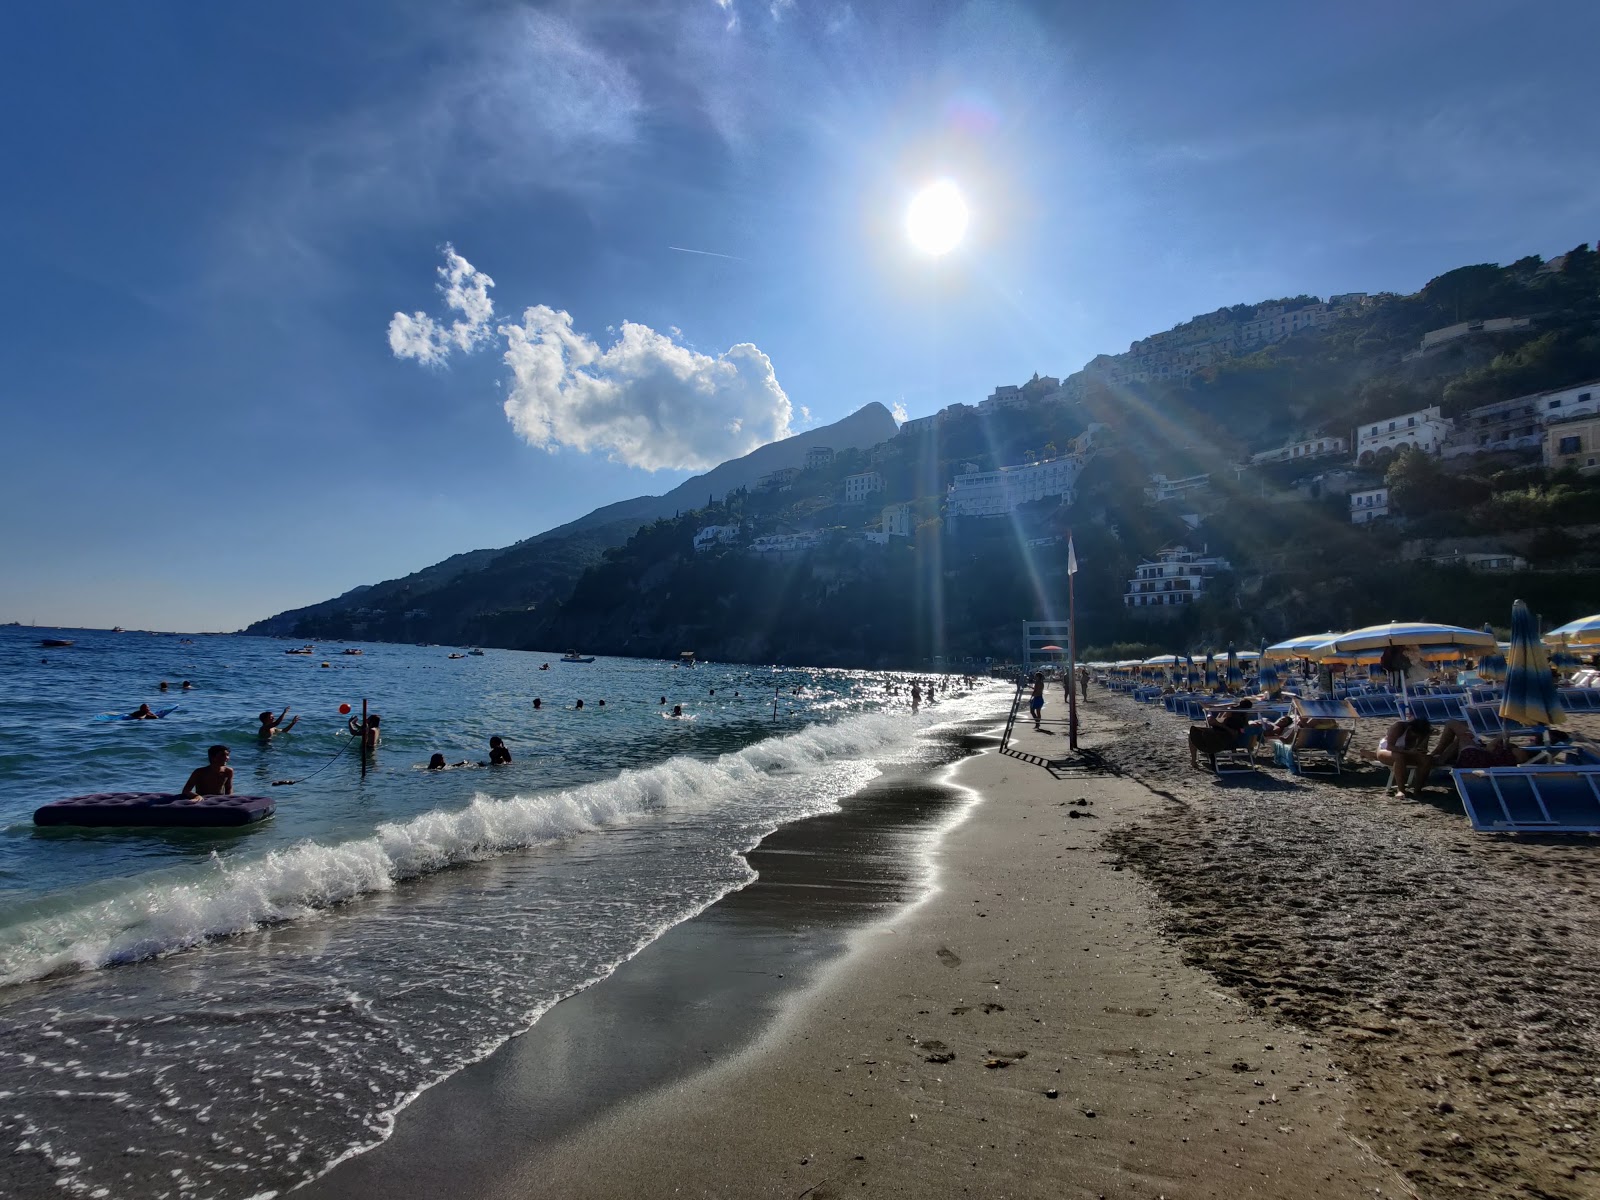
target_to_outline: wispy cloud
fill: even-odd
[[[747,262],[744,258],[719,252],[669,245],[667,249],[683,253],[727,259],[732,261]]]
[[[552,451],[562,448],[601,453],[618,462],[648,470],[705,468],[790,434],[793,410],[767,355],[747,342],[711,356],[685,345],[676,326],[666,335],[639,323],[623,322],[609,347],[576,330],[570,313],[541,304],[525,309],[520,322],[491,328],[493,280],[447,245],[438,285],[448,309],[462,315],[448,325],[422,312],[394,314],[387,332],[394,357],[440,366],[455,352],[471,353],[497,336],[504,341],[503,359],[511,374],[504,411],[515,432],[531,445]]]

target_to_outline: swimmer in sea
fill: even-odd
[[[126,719],[141,720],[158,719],[158,714],[152,711],[147,703],[140,705],[138,709],[128,715]]]
[[[195,689],[191,681],[184,680],[181,685],[181,689],[186,691]]]
[[[286,706],[283,712],[274,717],[270,710],[265,710],[259,714],[260,727],[258,731],[258,738],[264,742],[269,741],[275,734],[288,732],[299,720],[298,714],[286,724],[281,723],[289,711],[289,706]]]
[[[501,737],[497,735],[490,738],[490,754],[489,759],[490,765],[503,765],[512,763],[512,757],[511,753]]]
[[[533,701],[533,707],[536,711],[542,708],[542,699],[536,697]]]
[[[661,706],[666,704],[666,698],[663,694],[658,702]]]
[[[442,753],[436,752],[431,757],[427,766],[427,770],[440,770],[448,768],[445,757]]]
[[[182,794],[183,798],[191,801],[214,795],[232,795],[234,770],[228,764],[230,752],[226,745],[212,745],[208,751],[208,764],[192,772],[184,786]]]
[[[681,704],[679,705],[674,705],[671,717],[680,718],[684,715]]]
[[[584,708],[584,701],[580,699],[575,702],[575,710],[580,710]]]
[[[355,737],[362,738],[364,748],[369,750],[376,749],[380,742],[380,732],[379,728],[381,721],[380,715],[374,714],[368,717],[364,733],[360,718],[352,716],[348,723],[349,732]]]
[[[166,680],[161,680],[158,686],[158,690],[164,693],[169,690],[169,686]]]

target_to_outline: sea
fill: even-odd
[[[607,658],[570,665],[559,654],[373,643],[317,644],[310,656],[275,638],[0,627],[0,1196],[264,1197],[282,1192],[383,1139],[411,1099],[530,1027],[558,1001],[596,983],[663,933],[754,878],[742,854],[782,824],[831,811],[888,768],[934,761],[936,731],[993,714],[993,691],[957,682],[913,713],[909,675]],[[273,797],[277,814],[257,826],[220,830],[43,828],[31,823],[37,806],[78,794],[123,791],[176,792],[215,742],[230,747],[236,793]],[[382,719],[382,743],[366,764],[345,723],[365,705]],[[258,712],[288,708],[299,724],[265,744],[257,739]],[[156,721],[111,720],[142,705],[176,710]],[[487,767],[490,736],[504,737],[514,762]],[[424,769],[435,751],[457,767]]]

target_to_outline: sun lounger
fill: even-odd
[[[1600,766],[1524,766],[1518,767],[1455,770],[1451,774],[1474,830],[1501,832],[1600,832]]]
[[[1497,686],[1479,686],[1470,690],[1469,697],[1471,704],[1479,704],[1498,703],[1503,697],[1502,690]]]
[[[1348,701],[1357,716],[1367,718],[1396,719],[1400,714],[1399,698],[1393,694],[1376,692],[1352,697]]]
[[[1559,688],[1558,693],[1561,703],[1566,712],[1600,712],[1600,688]]]
[[[1513,720],[1508,720],[1502,717],[1496,704],[1477,704],[1466,707],[1465,718],[1473,733],[1480,738],[1490,738],[1540,733],[1539,727],[1532,727]]]
[[[1406,706],[1412,716],[1424,718],[1437,727],[1449,720],[1460,720],[1465,718],[1465,707],[1460,696],[1409,696]]]

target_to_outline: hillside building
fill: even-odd
[[[1332,324],[1339,314],[1331,304],[1315,303],[1292,309],[1284,305],[1266,305],[1258,307],[1254,318],[1239,326],[1238,339],[1239,347],[1249,350],[1280,341],[1299,332]]]
[[[1552,469],[1575,468],[1586,475],[1600,469],[1600,416],[1590,415],[1573,417],[1547,422],[1543,434],[1542,459],[1544,466]]]
[[[882,511],[881,522],[882,533],[887,537],[910,537],[912,530],[912,506],[908,501],[884,507]]]
[[[1179,499],[1189,493],[1194,493],[1209,488],[1209,474],[1203,474],[1177,479],[1170,479],[1163,474],[1152,474],[1152,484],[1144,488],[1145,496],[1153,502],[1164,503]]]
[[[1071,503],[1082,462],[1077,456],[1065,456],[1038,462],[1006,467],[986,472],[969,471],[955,477],[947,493],[946,509],[951,516],[996,517],[1009,515],[1018,505],[1051,497],[1062,497],[1065,503]]]
[[[760,556],[767,556],[800,553],[813,548],[821,539],[821,534],[814,532],[793,532],[787,533],[763,535],[754,539],[749,548],[751,553]]]
[[[806,470],[813,470],[828,466],[834,459],[834,449],[826,446],[815,446],[808,449],[804,464]]]
[[[1463,322],[1425,333],[1422,338],[1418,350],[1410,352],[1403,358],[1413,359],[1433,353],[1444,346],[1460,339],[1483,334],[1512,332],[1529,329],[1533,323],[1529,317],[1515,318],[1505,317]]]
[[[1389,490],[1386,486],[1362,489],[1352,489],[1348,494],[1351,520],[1353,524],[1364,524],[1386,517],[1389,512]]]
[[[1443,416],[1436,405],[1426,409],[1363,425],[1357,428],[1356,455],[1357,463],[1366,464],[1384,450],[1398,452],[1407,448],[1415,448],[1432,454],[1440,449],[1452,430],[1454,424]]]
[[[757,479],[757,488],[764,490],[783,490],[789,488],[802,471],[798,467],[783,467],[770,472]]]
[[[1123,597],[1125,607],[1136,609],[1158,608],[1167,609],[1192,603],[1201,598],[1217,574],[1232,571],[1231,563],[1227,559],[1195,553],[1180,545],[1161,550],[1154,560],[1139,563]]]
[[[707,551],[717,545],[731,543],[736,539],[741,527],[740,522],[726,525],[710,525],[697,530],[693,540],[693,548],[696,553]]]
[[[1321,436],[1293,442],[1273,449],[1252,454],[1249,461],[1253,465],[1300,460],[1347,453],[1348,449],[1348,439],[1342,437]]]
[[[846,477],[844,481],[844,495],[846,503],[862,503],[871,495],[884,490],[885,480],[878,471],[869,471]]]

